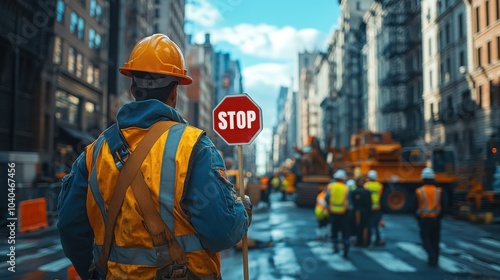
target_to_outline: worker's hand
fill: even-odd
[[[245,195],[243,203],[245,209],[247,213],[248,219],[248,225],[249,227],[252,221],[252,205],[250,199],[247,195]],[[241,197],[238,196],[236,200],[237,202],[241,202]]]

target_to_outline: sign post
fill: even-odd
[[[246,94],[232,95],[225,96],[223,100],[213,109],[213,130],[229,145],[238,145],[238,149],[239,193],[243,203],[245,200],[243,166],[243,145],[251,143],[262,130],[262,115],[261,108]],[[247,234],[245,233],[242,240],[243,270],[244,280],[249,280],[248,261],[248,251]]]

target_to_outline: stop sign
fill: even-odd
[[[213,129],[228,145],[235,145],[248,144],[252,142],[262,129],[262,116],[261,109],[246,93],[241,95],[231,95],[225,96],[223,100],[213,109]]]

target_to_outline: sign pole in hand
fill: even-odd
[[[239,177],[238,175],[239,180],[238,185],[239,183],[239,189],[241,200],[244,204],[245,202],[245,190],[244,185],[243,162],[243,147],[242,145],[238,145],[238,165]],[[242,246],[243,266],[244,280],[248,280],[249,278],[248,259],[248,243],[247,234],[245,231],[245,233],[242,240]]]
[[[238,182],[241,201],[245,204],[245,198],[243,166],[243,145],[251,143],[262,130],[262,117],[261,108],[245,93],[240,95],[228,95],[213,109],[213,127],[215,132],[229,145],[238,145]],[[245,233],[242,240],[242,250],[243,260],[244,280],[249,280],[248,259],[248,254],[247,233]]]

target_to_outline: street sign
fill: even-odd
[[[247,94],[243,94],[239,95],[231,95],[225,96],[223,100],[213,109],[213,130],[229,145],[235,145],[250,144],[262,130],[262,114],[261,109]]]

